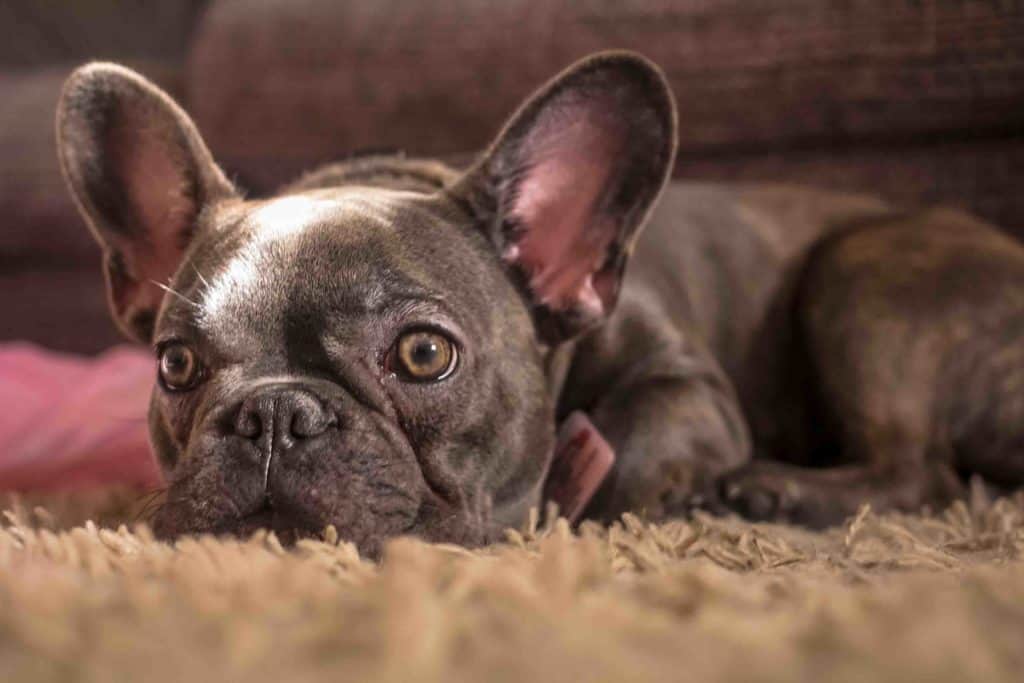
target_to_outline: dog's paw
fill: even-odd
[[[659,518],[689,518],[697,511],[710,511],[717,497],[713,490],[694,491],[690,489],[667,486],[663,488],[657,496],[657,501],[654,507],[659,513]]]
[[[669,461],[661,463],[654,475],[643,484],[644,497],[634,509],[643,509],[650,519],[690,518],[697,511],[711,512],[713,514],[721,514],[721,508],[716,485],[716,475],[706,469],[688,461]]]
[[[752,521],[789,522],[806,523],[805,498],[803,488],[795,479],[772,468],[761,467],[755,464],[725,475],[719,479],[716,489],[719,504],[726,509]]]

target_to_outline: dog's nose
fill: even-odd
[[[247,398],[241,405],[234,421],[234,430],[237,435],[256,441],[269,432],[274,441],[289,446],[296,441],[315,437],[325,432],[332,423],[331,415],[317,398],[305,391],[293,389],[260,393]]]

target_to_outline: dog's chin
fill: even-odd
[[[290,548],[303,539],[325,540],[325,532],[329,526],[333,526],[339,540],[353,543],[363,557],[379,559],[387,540],[404,535],[434,537],[433,524],[423,517],[424,509],[404,511],[402,515],[388,515],[377,518],[373,515],[364,516],[361,524],[352,525],[341,519],[334,519],[305,510],[294,510],[265,503],[255,509],[240,516],[232,515],[211,519],[199,515],[183,514],[171,507],[162,510],[153,518],[153,530],[156,537],[164,542],[173,542],[182,537],[204,535],[245,540],[260,532],[272,532],[283,547]],[[459,541],[453,538],[440,540]]]
[[[283,547],[290,548],[303,539],[325,540],[324,533],[328,526],[335,526],[338,539],[354,544],[362,556],[372,560],[379,560],[388,541],[399,536],[414,536],[430,542],[452,543],[470,547],[479,546],[495,540],[487,533],[488,525],[477,519],[466,519],[459,515],[449,513],[439,516],[430,513],[431,505],[423,506],[415,517],[399,525],[389,524],[384,520],[370,528],[352,529],[331,521],[274,508],[268,504],[242,516],[205,523],[195,519],[187,520],[158,514],[153,523],[153,529],[157,538],[166,542],[173,542],[184,536],[208,535],[246,540],[260,532],[271,531]]]
[[[241,517],[223,519],[215,523],[201,523],[172,519],[158,515],[153,524],[154,535],[159,539],[168,542],[172,542],[184,536],[197,535],[210,535],[218,537],[233,537],[246,540],[261,531],[272,531],[281,543],[286,546],[292,546],[299,540],[306,538],[321,538],[326,525],[318,526],[296,516],[274,509],[267,505]]]
[[[265,506],[239,519],[226,523],[216,535],[229,536],[245,539],[262,530],[272,531],[280,542],[287,547],[294,545],[299,540],[308,538],[315,539],[321,539],[327,523],[319,525],[292,514],[274,509],[268,505]]]

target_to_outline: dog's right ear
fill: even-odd
[[[76,69],[64,84],[57,115],[57,140],[62,171],[80,210],[103,249],[108,295],[113,315],[122,331],[134,340],[150,342],[157,313],[164,294],[161,285],[166,285],[177,269],[194,232],[200,212],[211,203],[236,196],[234,188],[214,162],[191,119],[167,94],[139,74],[114,64],[94,63]]]

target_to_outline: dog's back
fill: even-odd
[[[742,367],[772,305],[776,303],[794,273],[800,269],[810,249],[826,234],[894,214],[880,199],[827,192],[797,186],[775,185],[675,182],[668,186],[638,244],[635,263],[627,278],[626,287],[652,288],[655,297],[679,306],[670,317],[678,324],[692,326],[733,380],[745,384]]]
[[[661,318],[682,330],[699,362],[720,366],[735,387],[759,449],[788,452],[787,458],[804,458],[806,413],[805,398],[799,389],[799,351],[793,339],[793,303],[809,255],[825,236],[895,216],[897,212],[879,199],[786,185],[676,182],[669,185],[638,244],[634,264],[627,276],[620,316],[633,316],[637,307],[663,306]]]

